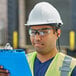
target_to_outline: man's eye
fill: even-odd
[[[47,32],[43,31],[39,33],[42,35],[47,34],[45,33]]]
[[[33,30],[31,33],[35,33]]]
[[[32,31],[31,34],[34,35],[35,33],[35,31]]]
[[[43,34],[44,32],[44,34],[48,32],[46,31],[42,31]]]

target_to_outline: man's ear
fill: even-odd
[[[57,31],[57,37],[60,37],[61,33],[61,30],[59,28]]]

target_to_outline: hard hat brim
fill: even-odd
[[[26,26],[34,26],[41,25],[46,26],[44,25],[50,26],[48,25],[56,27],[60,27],[64,24],[58,23],[48,23],[50,24],[44,23],[46,24],[23,24]]]

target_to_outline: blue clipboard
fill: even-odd
[[[1,65],[10,72],[10,76],[32,76],[29,66],[29,64],[28,64],[25,52],[21,49],[10,50],[6,49],[0,49],[0,65]]]

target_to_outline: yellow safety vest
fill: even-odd
[[[76,65],[76,59],[75,59],[71,57],[61,53],[57,53],[53,60],[49,66],[45,74],[45,76],[71,76],[71,73],[74,68]],[[34,61],[36,57],[37,53],[35,52],[28,54],[28,60],[32,74],[32,76],[34,76]],[[45,67],[45,66],[44,65],[44,67]]]

